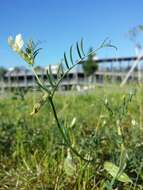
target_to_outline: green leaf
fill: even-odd
[[[82,59],[82,57],[78,43],[77,41],[76,45],[78,54],[80,59]]]
[[[74,117],[71,122],[70,124],[70,128],[73,128],[75,125],[76,121],[76,117]]]
[[[38,48],[38,49],[34,51],[33,55],[34,59],[35,59],[37,55],[38,55],[40,50],[42,50],[42,48]]]
[[[60,79],[63,74],[63,67],[61,62],[58,67],[57,74],[57,78]]]
[[[126,182],[126,183],[128,182],[132,183],[132,181],[128,176],[127,174],[123,172],[124,173],[119,174],[120,168],[111,162],[105,162],[104,164],[104,168],[111,176],[117,180],[122,182]]]
[[[51,65],[49,65],[49,70],[47,70],[47,74],[48,80],[52,87],[54,87],[55,86],[52,72],[51,67]]]
[[[74,64],[72,52],[73,52],[73,47],[71,45],[70,50],[70,59],[73,66]]]
[[[81,41],[80,45],[83,56],[85,56],[85,53],[83,47],[83,39],[81,39]]]
[[[70,68],[68,64],[67,57],[66,58],[66,53],[64,53],[64,60],[66,65],[68,69]]]

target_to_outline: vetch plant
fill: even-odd
[[[31,67],[31,69],[35,75],[37,84],[44,94],[41,99],[38,103],[34,105],[33,110],[30,115],[35,115],[47,101],[50,105],[52,109],[52,111],[60,133],[64,141],[64,145],[68,148],[68,152],[72,152],[78,157],[83,160],[87,162],[92,162],[95,160],[93,159],[87,159],[90,158],[90,155],[86,156],[83,155],[78,152],[75,148],[71,142],[71,140],[68,134],[67,128],[61,123],[58,117],[57,112],[54,101],[53,100],[55,93],[63,79],[64,79],[69,72],[72,69],[83,61],[86,61],[86,59],[89,55],[94,53],[104,47],[114,47],[111,43],[106,40],[96,49],[89,53],[85,53],[83,46],[83,40],[80,40],[82,41],[76,43],[76,49],[78,56],[78,60],[74,62],[73,53],[73,46],[70,47],[69,56],[69,61],[65,52],[64,55],[64,60],[65,68],[62,63],[59,66],[57,73],[57,80],[53,79],[53,76],[52,71],[50,65],[48,70],[47,71],[47,77],[49,85],[48,86],[44,84],[42,80],[39,78],[37,74],[34,66],[35,64],[35,59],[39,53],[39,51],[42,49],[37,47],[38,44],[34,43],[33,40],[29,40],[27,44],[24,44],[24,41],[21,34],[18,34],[14,41],[11,35],[8,39],[8,42],[11,48],[19,54]]]

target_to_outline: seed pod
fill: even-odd
[[[38,113],[38,112],[45,103],[46,102],[48,98],[48,94],[46,94],[48,93],[44,94],[39,102],[34,105],[33,110],[33,111],[29,114],[33,116],[34,115],[37,113]]]
[[[30,115],[34,115],[35,114],[40,110],[41,106],[41,104],[40,103],[36,103],[33,108],[33,110],[30,114]]]

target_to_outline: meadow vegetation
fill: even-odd
[[[71,91],[65,94],[57,91],[60,84],[69,71],[79,64],[87,61],[87,58],[95,53],[102,48],[109,47],[115,48],[111,43],[106,40],[96,49],[86,54],[83,47],[83,40],[77,42],[75,48],[71,46],[68,56],[64,52],[64,63],[59,64],[56,81],[54,78],[50,66],[47,72],[48,85],[40,78],[36,72],[35,65],[35,59],[41,50],[31,39],[25,44],[20,33],[14,40],[10,35],[8,42],[11,48],[23,59],[28,63],[35,76],[39,92],[34,91],[24,94],[19,92],[14,95],[7,96],[0,101],[0,113],[1,117],[0,124],[0,150],[1,156],[0,165],[1,169],[0,174],[0,189],[42,190],[65,190],[69,189],[82,190],[101,190],[105,189],[110,190],[116,189],[121,190],[139,190],[143,189],[143,143],[142,139],[143,133],[143,121],[142,123],[143,111],[142,107],[143,103],[142,93],[143,91],[141,84],[121,87],[116,84],[107,89],[106,85],[101,88],[96,87],[95,90],[90,91],[78,92]],[[73,55],[76,48],[77,60]]]
[[[143,189],[143,129],[141,117],[140,108],[143,104],[142,89],[137,87],[130,87],[119,88],[119,86],[114,86],[111,88],[96,88],[95,91],[82,93],[72,92],[65,94],[56,93],[54,98],[56,110],[61,124],[64,128],[66,135],[68,135],[72,145],[85,158],[92,158],[92,162],[88,162],[83,160],[71,151],[69,149],[57,128],[57,126],[50,104],[47,102],[36,115],[30,115],[33,106],[41,97],[42,93],[38,92],[30,92],[21,97],[18,93],[10,94],[0,100],[0,156],[0,189],[6,190],[7,189],[13,190],[17,189],[24,190],[71,189],[86,190],[95,189],[99,190],[106,189],[132,189],[139,190]],[[115,176],[118,167],[121,171],[120,176]]]

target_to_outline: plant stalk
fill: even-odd
[[[66,133],[64,133],[59,121],[55,107],[54,102],[53,104],[53,100],[51,96],[49,96],[49,101],[52,108],[53,113],[57,124],[59,130],[66,144],[72,151],[76,156],[87,162],[93,162],[93,158],[92,160],[89,160],[85,158],[76,151],[78,150],[75,150],[69,142],[65,134]]]

